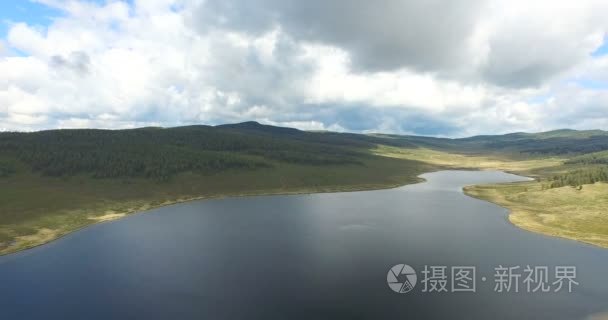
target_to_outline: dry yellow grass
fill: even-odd
[[[497,156],[481,155],[466,155],[450,153],[423,148],[404,148],[384,146],[380,146],[373,150],[374,154],[388,157],[420,161],[430,164],[448,168],[465,169],[498,170],[513,172],[520,172],[561,165],[565,159],[557,158],[551,158],[515,160]]]
[[[587,318],[589,320],[608,320],[608,313],[602,313],[598,314],[592,315]]]
[[[115,220],[124,217],[127,213],[124,212],[120,213],[112,211],[108,211],[104,214],[99,216],[92,216],[87,219],[93,220],[97,222],[103,222]]]
[[[525,182],[523,183],[499,184],[466,187],[465,191],[468,195],[495,203],[511,210],[509,220],[515,225],[523,229],[547,235],[571,239],[602,247],[608,248],[608,184],[598,183],[591,185],[586,185],[580,190],[573,187],[565,187],[543,190],[539,182]]]
[[[61,230],[52,229],[46,228],[39,228],[36,233],[28,235],[16,237],[13,245],[16,247],[25,248],[29,248],[37,245],[40,243],[45,243],[55,239],[61,236]]]

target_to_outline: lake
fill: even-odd
[[[608,311],[608,250],[567,240],[527,232],[511,225],[507,219],[507,210],[490,203],[465,196],[461,191],[462,186],[481,183],[519,181],[525,178],[496,171],[443,171],[422,175],[428,182],[387,190],[301,195],[246,197],[182,203],[130,216],[120,220],[89,227],[46,245],[0,258],[0,319],[387,319],[586,319],[589,315]],[[495,292],[496,267],[527,266],[548,266],[550,280],[556,266],[576,266],[578,286],[569,291],[527,293],[521,277],[518,292]],[[448,277],[453,266],[475,267],[477,292],[452,292],[448,278],[448,292],[423,292],[422,271],[426,266],[446,267]],[[387,273],[396,264],[407,264],[416,270],[418,282],[411,292],[395,294],[387,284]]]

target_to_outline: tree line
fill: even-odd
[[[596,168],[581,169],[559,175],[552,176],[546,183],[542,184],[544,188],[557,188],[566,186],[570,186],[582,188],[583,185],[588,184],[593,184],[597,182],[608,182],[608,167],[594,167]]]
[[[608,164],[608,151],[604,151],[600,152],[597,152],[576,157],[568,160],[566,163],[567,164]]]

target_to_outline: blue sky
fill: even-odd
[[[592,56],[597,57],[602,56],[608,54],[608,36],[605,36],[604,39],[603,45],[602,45],[592,53]]]
[[[59,10],[33,0],[4,0],[0,2],[0,21],[2,22],[0,25],[0,37],[5,37],[11,23],[18,22],[24,22],[30,25],[35,25],[44,27],[52,23],[52,19],[63,15],[63,13]],[[101,5],[107,2],[104,0],[86,0],[86,2],[96,3]],[[132,4],[134,0],[125,0],[126,3]]]
[[[47,26],[52,22],[52,18],[61,14],[61,12],[57,10],[41,4],[26,0],[18,0],[14,1],[0,1],[0,19],[2,23],[0,25],[0,34],[2,38],[5,38],[11,23],[24,22],[32,25]]]
[[[576,83],[584,88],[596,90],[604,90],[608,89],[608,84],[606,81],[594,80],[586,79],[582,79],[577,81],[576,82]]]

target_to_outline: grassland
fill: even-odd
[[[497,184],[465,187],[465,191],[468,195],[495,203],[511,210],[509,220],[515,225],[526,230],[547,235],[571,239],[602,247],[608,248],[608,184],[598,183],[584,186],[580,189],[569,186],[543,190],[540,182],[525,182],[523,183]]]
[[[0,179],[0,254],[6,254],[37,246],[89,225],[120,218],[126,215],[183,201],[231,196],[348,191],[388,188],[419,181],[418,175],[437,168],[420,162],[377,157],[365,160],[364,164],[318,166],[287,164],[279,164],[272,168],[263,168],[255,170],[231,170],[215,174],[204,175],[193,173],[183,173],[167,181],[162,182],[146,179],[93,179],[86,176],[58,177],[46,177],[30,173],[22,173]]]
[[[525,158],[519,159],[514,156],[510,156],[503,154],[459,154],[425,148],[404,148],[381,145],[373,150],[374,154],[381,155],[387,157],[417,161],[446,168],[457,169],[498,170],[510,172],[521,173],[525,172],[530,175],[535,175],[537,170],[555,167],[562,165],[564,159],[556,157]]]

